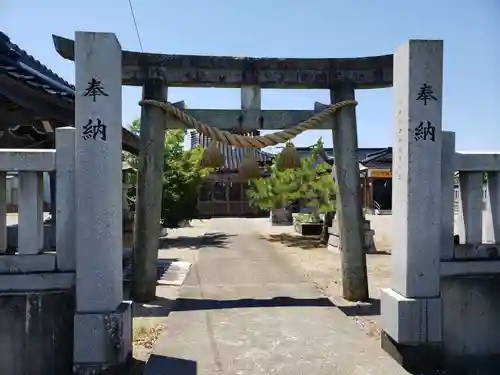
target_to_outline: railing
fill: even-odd
[[[459,187],[455,187],[454,192],[454,212],[457,213],[459,212],[459,205],[460,195],[460,191]],[[487,197],[487,186],[483,186],[483,210],[487,209],[486,201]]]
[[[441,257],[444,261],[441,268],[443,276],[453,276],[465,274],[500,273],[500,153],[465,153],[455,152],[454,139],[454,134],[450,132],[443,132],[442,194],[442,207],[441,224],[443,228],[442,235]],[[453,235],[459,235],[460,244],[454,244]],[[455,185],[455,177],[458,171],[458,189]],[[470,262],[459,262],[467,259]]]
[[[56,129],[56,150],[34,149],[0,149],[0,259],[0,273],[19,273],[61,271],[75,271],[74,234],[74,207],[75,129],[68,127]],[[6,182],[6,176],[9,171],[18,171],[19,181],[17,255],[5,255],[7,247]],[[47,252],[44,248],[43,172],[55,172],[56,176],[56,202],[55,233],[56,253]]]

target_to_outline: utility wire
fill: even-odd
[[[135,28],[136,33],[138,40],[140,46],[141,52],[144,52],[142,43],[139,31],[138,26],[135,15],[132,3],[132,0],[128,0],[129,5]]]

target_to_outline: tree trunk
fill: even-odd
[[[326,245],[328,244],[329,236],[329,228],[332,227],[335,214],[334,212],[327,212],[324,217],[320,241],[321,244]]]

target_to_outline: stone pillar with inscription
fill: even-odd
[[[74,330],[74,374],[100,373],[123,363],[131,357],[131,304],[123,301],[122,250],[122,164],[121,158],[122,130],[121,113],[122,109],[121,86],[122,75],[121,66],[121,47],[115,35],[110,33],[76,32],[75,45],[75,129],[75,185],[76,207],[75,223],[76,279],[76,310]]]
[[[443,41],[411,40],[396,50],[394,58],[395,129],[393,151],[393,201],[392,205],[393,225],[392,274],[391,288],[383,289],[381,294],[382,334],[382,346],[391,353],[397,351],[397,357],[407,361],[411,358],[417,358],[414,353],[422,353],[426,357],[421,363],[429,364],[442,339],[440,284],[441,186],[443,51]],[[415,363],[406,365],[418,365],[418,358]]]

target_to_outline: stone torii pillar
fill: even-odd
[[[123,363],[130,358],[132,329],[131,304],[123,301],[122,247],[122,173],[121,166],[122,122],[121,118],[122,104],[121,92],[122,88],[121,47],[115,35],[110,33],[76,32],[75,45],[75,128],[75,187],[76,213],[75,217],[76,241],[76,313],[74,323],[74,374],[98,373]]]
[[[335,166],[334,170],[337,187],[337,220],[339,228],[342,269],[343,291],[343,298],[352,301],[365,301],[369,299],[366,258],[361,200],[360,175],[358,157],[357,125],[356,120],[356,110],[354,106],[348,106],[339,109],[333,116],[333,145]],[[346,100],[355,100],[355,92],[354,87],[345,84],[336,86],[331,92],[331,104]]]
[[[157,273],[156,267],[158,254],[159,242],[163,184],[164,146],[166,117],[162,109],[152,106],[144,106],[141,110],[140,142],[141,146],[137,179],[137,196],[135,220],[132,283],[132,299],[137,302],[148,302],[154,299],[156,295]],[[143,87],[143,99],[152,99],[166,102],[168,89],[163,80],[148,80]]]

